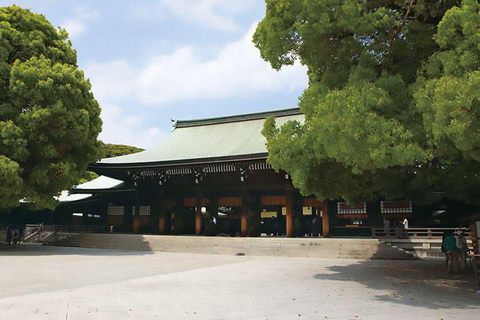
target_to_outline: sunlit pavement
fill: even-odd
[[[0,319],[59,319],[64,320],[89,319],[439,319],[480,319],[480,296],[476,295],[473,272],[456,275],[446,274],[443,260],[413,261],[380,261],[238,256],[103,250],[22,245],[17,247],[0,247]]]

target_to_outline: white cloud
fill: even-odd
[[[232,1],[206,1],[184,0],[160,0],[160,5],[166,8],[183,19],[188,21],[192,19],[207,25],[214,29],[227,31],[236,29],[237,27],[234,21],[231,17],[222,15],[214,11],[216,8],[221,7],[222,3],[229,2]]]
[[[88,21],[92,21],[98,19],[99,15],[100,15],[98,11],[82,7],[78,7],[76,10],[76,14],[75,18],[71,19],[67,19],[65,23],[62,24],[62,27],[66,29],[69,34],[69,38],[74,38],[85,33],[88,29],[87,24]]]
[[[87,28],[84,22],[79,20],[69,19],[63,24],[63,28],[65,28],[71,38],[79,35],[84,33],[87,29]]]
[[[137,18],[142,19],[165,17],[169,14],[173,14],[188,23],[198,23],[210,28],[222,31],[229,31],[238,30],[238,27],[232,15],[247,11],[257,5],[259,0],[245,0],[239,1],[217,0],[158,0],[157,4],[143,4],[134,8],[133,13]]]
[[[272,69],[269,64],[261,59],[258,51],[250,40],[256,25],[253,25],[244,37],[223,47],[213,59],[203,61],[192,45],[179,48],[170,54],[156,56],[146,61],[144,65],[137,68],[123,60],[115,60],[108,63],[90,63],[84,70],[86,75],[91,81],[93,91],[102,108],[103,131],[99,138],[104,141],[146,147],[152,146],[167,133],[158,128],[159,122],[149,126],[158,115],[158,109],[180,102],[194,101],[198,99],[235,99],[274,93],[299,91],[307,87],[306,68],[299,65],[286,67],[278,72]]]
[[[162,105],[174,102],[199,99],[219,99],[243,97],[270,92],[290,91],[307,87],[307,81],[306,68],[298,64],[293,66],[286,67],[278,72],[273,70],[268,63],[262,60],[258,51],[251,41],[255,26],[254,24],[243,38],[224,47],[214,59],[203,61],[198,58],[194,48],[190,46],[181,47],[169,55],[161,55],[152,59],[142,68],[136,70],[126,62],[119,60],[106,64],[91,63],[85,70],[87,76],[91,78],[95,94],[111,101],[117,101],[126,97],[130,97],[146,105]]]
[[[157,142],[166,135],[157,127],[153,127],[145,128],[145,122],[149,115],[140,111],[132,115],[131,112],[127,113],[128,110],[123,110],[119,105],[115,104],[103,103],[105,104],[101,104],[102,108],[101,116],[103,121],[103,128],[101,133],[99,139],[107,143],[112,143],[130,145],[138,147],[147,148],[151,147],[157,143]]]
[[[117,101],[133,94],[137,88],[135,71],[125,61],[119,60],[115,60],[106,64],[95,63],[90,63],[84,71],[88,78],[90,77],[93,85],[96,98],[100,100],[113,101]]]

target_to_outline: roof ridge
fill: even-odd
[[[266,111],[244,114],[235,115],[219,117],[201,119],[183,120],[174,120],[173,127],[172,129],[181,128],[209,125],[237,122],[255,120],[264,119],[270,116],[288,116],[292,115],[303,114],[298,106],[293,108],[283,109],[278,110]]]

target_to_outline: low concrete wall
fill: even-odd
[[[241,238],[219,237],[171,236],[124,234],[80,234],[73,237],[65,239],[56,243],[58,245],[127,250],[139,250],[173,252],[242,255],[275,256],[358,259],[413,259],[412,255],[392,247],[377,239],[301,238]]]

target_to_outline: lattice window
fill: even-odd
[[[140,206],[140,211],[139,209],[140,216],[149,216],[150,214],[150,206]]]
[[[149,216],[150,214],[150,206],[140,206],[139,209],[139,215],[142,216]],[[133,217],[135,215],[135,211],[136,207],[134,206],[132,206],[132,213]]]
[[[349,214],[366,214],[367,212],[366,207],[366,203],[361,204],[359,205],[351,206],[346,204],[346,202],[338,202],[337,205],[337,211],[338,215]]]
[[[409,201],[381,201],[381,213],[384,214],[395,214],[399,213],[408,214],[412,213],[412,203]]]
[[[122,206],[108,206],[107,211],[107,215],[110,216],[123,216],[124,214],[124,207]]]

